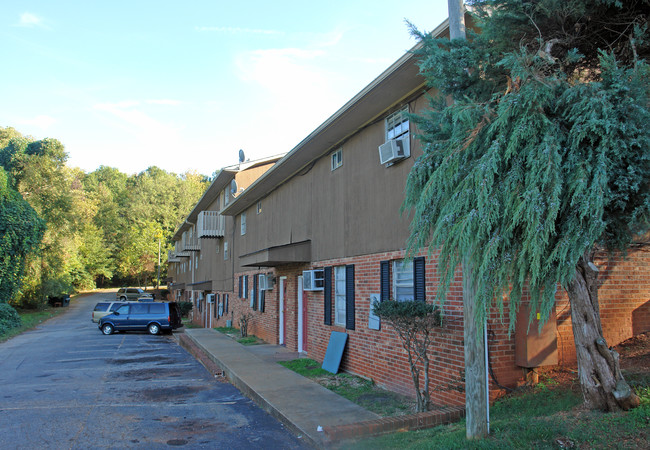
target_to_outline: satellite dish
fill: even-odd
[[[237,183],[235,179],[233,179],[230,184],[231,195],[232,193],[233,197],[237,192]]]
[[[239,151],[239,162],[242,163],[245,161],[245,155],[243,150],[241,148]]]

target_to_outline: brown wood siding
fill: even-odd
[[[403,199],[406,180],[415,160],[421,153],[419,145],[415,139],[415,126],[411,122],[411,157],[387,168],[379,162],[378,146],[385,142],[384,120],[380,120],[358,133],[343,144],[343,166],[331,171],[331,153],[319,159],[278,187],[262,200],[262,213],[258,215],[255,205],[247,210],[247,231],[245,236],[241,237],[239,215],[237,220],[236,249],[238,255],[250,254],[267,248],[308,240],[312,242],[312,261],[405,249],[408,232],[409,218],[399,212]],[[420,110],[426,103],[422,95],[411,103],[411,110]]]

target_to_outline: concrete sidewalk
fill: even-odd
[[[243,346],[227,336],[212,329],[190,328],[176,335],[185,347],[195,345],[204,354],[195,356],[208,358],[221,369],[230,382],[295,433],[316,447],[325,447],[328,442],[323,429],[379,419],[379,416],[330,391],[318,384],[280,365],[277,361],[297,358],[298,354],[276,345]]]

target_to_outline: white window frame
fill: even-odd
[[[339,149],[332,153],[331,156],[331,171],[333,171],[342,166],[343,163],[342,158],[342,148],[339,148]]]
[[[243,286],[242,291],[243,298],[248,299],[249,294],[248,287],[248,275],[244,275],[243,278]]]
[[[408,105],[403,108],[389,115],[385,120],[385,128],[386,142],[399,138],[407,134],[410,128],[410,122],[408,116],[409,109]]]
[[[261,201],[258,201],[257,204],[257,213],[258,215],[262,213],[262,205]]]
[[[228,205],[229,203],[229,192],[227,187],[223,192],[224,196],[224,207]]]
[[[246,222],[247,224],[246,217],[246,212],[242,212],[240,216],[240,222],[241,234],[242,236],[246,234]]]
[[[228,242],[226,241],[224,241],[224,246],[223,250],[224,260],[228,260],[229,259],[228,250]]]
[[[392,279],[393,283],[393,298],[397,301],[401,301],[414,300],[414,287],[413,264],[412,260],[406,262],[403,260],[394,260],[392,269],[393,269]]]
[[[198,256],[195,256],[195,267],[194,267],[196,271],[198,268],[198,263],[199,259]]]
[[[346,266],[335,266],[333,271],[334,273],[334,306],[335,312],[334,323],[338,326],[346,326]]]

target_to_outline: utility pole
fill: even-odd
[[[475,299],[476,291],[476,286],[471,277],[473,266],[465,255],[462,268],[463,278],[463,305],[464,327],[465,379],[466,413],[466,438],[471,439],[486,437],[489,432],[489,408],[487,379],[486,324],[484,324],[484,332],[480,337],[478,324],[476,319],[477,311]],[[464,18],[464,5],[463,0],[448,0],[450,39],[466,39],[466,34]]]
[[[160,289],[160,275],[161,255],[161,238],[159,235],[158,242],[158,259],[157,278],[157,288]]]

